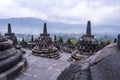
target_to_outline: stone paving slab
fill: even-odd
[[[31,52],[32,51],[27,50],[25,56],[27,59],[28,65],[27,69],[18,76],[15,80],[56,80],[58,76],[61,72],[62,71],[72,63],[66,61],[68,60],[66,59],[70,58],[71,55],[67,53],[59,53],[61,54],[61,58],[57,59],[58,60],[52,59],[44,58],[32,55]]]

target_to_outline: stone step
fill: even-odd
[[[18,52],[13,56],[9,57],[9,58],[2,61],[0,61],[0,73],[4,72],[4,71],[8,70],[20,62],[22,58],[22,54]]]
[[[26,64],[27,63],[25,58],[23,58],[19,63],[10,69],[5,72],[4,72],[0,74],[0,80],[12,80],[22,72],[25,70]]]

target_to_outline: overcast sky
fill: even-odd
[[[86,23],[86,21],[90,20],[94,23],[99,24],[107,24],[116,25],[120,25],[120,6],[120,0],[0,0],[0,18],[4,18],[19,17],[33,17],[42,19],[55,22],[61,22],[66,23],[79,24]]]

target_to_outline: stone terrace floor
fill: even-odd
[[[61,58],[57,59],[58,60],[52,59],[44,58],[32,55],[31,52],[32,51],[27,50],[25,56],[27,59],[28,65],[25,71],[20,74],[15,80],[56,80],[58,76],[61,72],[62,71],[72,63],[66,61],[68,60],[66,59],[70,58],[70,54],[66,53],[59,53],[61,54]]]

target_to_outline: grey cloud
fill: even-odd
[[[118,14],[120,13],[120,4],[119,6],[120,0],[87,0],[8,0],[11,2],[8,4],[1,4],[4,6],[2,9],[0,5],[1,10],[0,11],[4,14],[0,14],[0,17],[19,17],[26,17],[24,16],[31,17],[35,17],[43,19],[50,21],[56,21],[65,23],[69,23],[82,24],[82,23],[87,21],[88,20],[92,20],[94,23],[99,24],[103,24],[107,23],[116,24],[116,21],[120,18]],[[8,7],[11,7],[11,9],[8,9]],[[6,1],[7,3],[7,0],[3,0]],[[9,14],[6,13],[10,12],[9,13]]]

